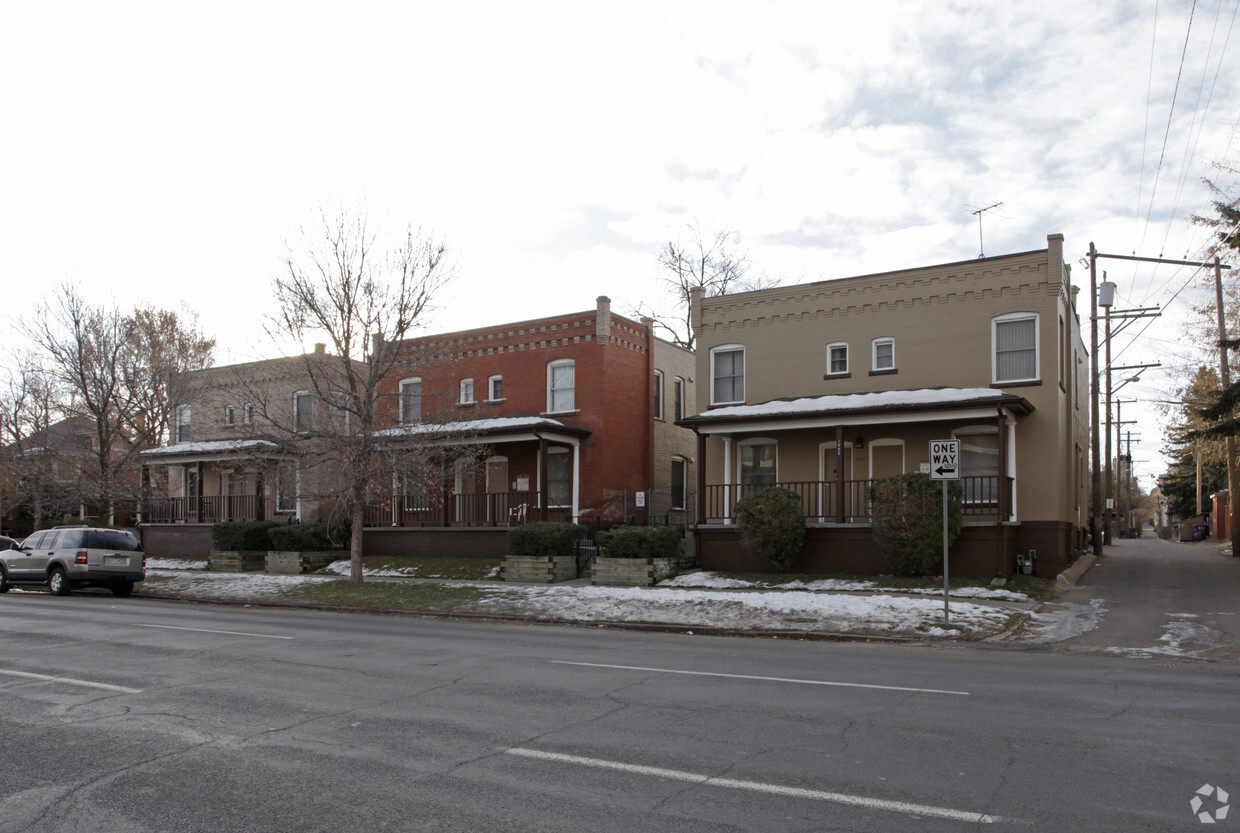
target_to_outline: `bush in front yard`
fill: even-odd
[[[917,473],[895,476],[875,481],[866,492],[870,503],[874,538],[888,566],[898,575],[938,575],[942,574],[943,533],[942,485],[925,474]],[[949,482],[948,531],[948,545],[959,536],[962,526],[961,490],[957,482]]]
[[[679,550],[679,544],[683,537],[681,529],[670,527],[627,527],[597,534],[596,541],[606,557],[625,558],[662,558],[677,557]]]
[[[267,551],[271,549],[271,543],[268,534],[269,529],[280,524],[269,521],[233,521],[216,523],[212,528],[212,541],[213,549],[219,552],[230,551]]]
[[[274,525],[267,531],[270,538],[270,549],[277,551],[321,551],[344,550],[349,549],[349,528],[343,525],[320,523]]]
[[[509,552],[515,556],[573,556],[576,542],[585,536],[586,528],[579,524],[556,522],[536,522],[513,527],[508,530]]]
[[[766,488],[748,495],[736,503],[736,517],[742,543],[750,552],[784,572],[789,572],[801,552],[806,536],[805,512],[800,495],[789,490],[780,488]]]

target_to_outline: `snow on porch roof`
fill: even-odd
[[[189,442],[178,443],[164,447],[141,451],[140,455],[153,457],[176,456],[189,454],[200,455],[221,454],[248,451],[277,450],[283,448],[279,444],[268,440],[256,439],[247,440],[232,440]]]
[[[404,425],[375,432],[375,436],[385,438],[396,438],[418,436],[449,436],[493,435],[516,431],[551,430],[583,435],[588,434],[588,430],[577,426],[573,426],[551,419],[535,416],[522,416],[520,417],[501,417],[434,423],[421,423]]]
[[[758,418],[777,417],[804,417],[867,413],[949,410],[992,404],[1005,406],[1020,414],[1033,412],[1033,406],[1024,397],[989,388],[930,388],[816,396],[773,400],[759,404],[719,407],[698,415],[687,417],[679,422],[688,425],[729,421],[745,421]]]

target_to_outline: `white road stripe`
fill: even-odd
[[[124,693],[142,693],[143,689],[133,688],[122,686],[63,677],[26,672],[7,670],[0,670],[0,674],[36,680],[44,682],[52,682],[89,687]]]
[[[517,748],[511,748],[504,751],[512,755],[611,770],[712,786],[746,790],[785,797],[815,800],[917,816],[938,818],[985,824],[1005,821],[1002,817],[973,812],[907,802],[878,799],[869,797],[735,779],[715,777],[684,771],[595,759],[571,755]]]
[[[243,632],[239,632],[171,626],[151,624],[138,623],[138,626],[152,628],[207,633],[277,639],[291,640],[295,637]]]
[[[920,693],[968,696],[970,692],[962,691],[869,684],[749,675],[668,669],[583,662],[560,661],[552,660],[552,664],[558,664],[682,675],[715,677],[826,686],[862,688]]]

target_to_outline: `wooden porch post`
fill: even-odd
[[[539,521],[548,521],[548,443],[544,437],[539,436],[539,482],[538,486],[539,496]]]
[[[697,492],[696,498],[697,510],[695,524],[705,523],[706,517],[706,463],[706,438],[694,427],[697,447],[697,463],[696,470]]]
[[[844,465],[843,457],[844,449],[844,428],[841,424],[836,427],[836,461],[837,465],[836,474],[837,499],[836,522],[840,524],[845,523]]]
[[[1008,487],[1008,465],[1006,416],[1002,408],[999,408],[997,419],[997,428],[998,432],[997,447],[999,478],[998,486],[999,490],[998,503],[999,524],[1002,525],[1010,516],[1010,495]]]
[[[263,473],[264,469],[261,464],[256,468],[255,507],[255,520],[266,520],[267,516],[266,509],[266,501],[264,491],[265,486]]]

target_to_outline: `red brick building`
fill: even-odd
[[[601,296],[593,310],[407,340],[399,344],[396,368],[380,389],[378,407],[391,424],[384,434],[395,457],[407,449],[450,451],[406,478],[396,478],[393,496],[377,505],[367,525],[377,529],[495,527],[541,519],[611,524],[629,520],[681,524],[687,522],[688,488],[695,480],[693,432],[673,425],[693,400],[693,353],[654,337],[650,320],[635,321],[611,312],[609,299]],[[377,536],[367,536],[367,552],[408,551],[408,535],[400,547],[379,545]]]

